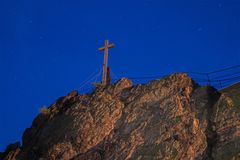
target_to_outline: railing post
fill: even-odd
[[[210,87],[211,84],[210,77],[208,73],[206,74],[207,76],[208,84]]]
[[[223,88],[221,81],[219,80],[220,87]]]

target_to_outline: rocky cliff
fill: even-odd
[[[198,85],[189,77],[185,74],[177,73],[158,80],[155,80],[143,85],[133,85],[131,81],[125,78],[106,88],[97,87],[92,93],[88,94],[80,95],[75,91],[64,97],[60,98],[48,108],[48,112],[40,113],[33,122],[31,127],[25,130],[22,141],[22,146],[17,144],[9,146],[5,153],[0,154],[3,160],[13,160],[17,159],[22,160],[61,160],[124,160],[163,159],[168,160],[177,159],[175,160],[184,159],[188,160],[197,159],[240,159],[240,107],[229,94],[221,93],[209,86],[202,87]],[[234,95],[234,99],[238,98],[240,95]]]

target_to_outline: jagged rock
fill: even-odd
[[[215,104],[212,119],[213,124],[214,124],[213,128],[216,134],[213,149],[213,158],[216,159],[240,159],[240,110],[239,106],[235,106],[232,99],[224,94],[222,94],[218,102]]]
[[[135,159],[139,160],[146,159],[209,159],[238,159],[240,151],[240,136],[239,132],[240,116],[239,108],[229,95],[224,93],[220,93],[212,87],[202,87],[194,83],[192,79],[185,74],[181,73],[177,73],[158,80],[151,81],[147,84],[134,86],[130,80],[123,78],[116,83],[106,88],[98,87],[90,94],[80,95],[74,91],[67,96],[59,99],[49,107],[49,114],[40,114],[33,122],[32,126],[26,130],[23,136],[23,145],[16,157],[20,160],[30,159],[33,160],[44,159],[56,160],[60,159],[67,160],[96,160]]]
[[[16,143],[8,145],[5,152],[3,153],[1,153],[0,158],[2,160],[15,160],[18,158],[16,158],[19,153],[21,149],[20,148],[20,144],[21,143],[17,142]]]

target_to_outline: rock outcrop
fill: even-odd
[[[9,160],[13,160],[17,159],[17,157],[20,151],[20,144],[21,143],[17,142],[16,143],[8,145],[5,152],[0,154],[0,159]]]
[[[88,94],[80,95],[75,91],[64,97],[60,98],[52,105],[48,108],[49,112],[39,114],[33,122],[32,126],[25,131],[22,142],[22,146],[9,150],[2,155],[2,159],[7,160],[13,160],[17,159],[22,160],[57,160],[61,159],[66,160],[117,160],[132,159],[136,160],[149,159],[177,159],[175,160],[184,159],[188,160],[199,159],[236,159],[240,158],[240,109],[229,95],[219,92],[215,89],[209,86],[201,87],[185,74],[181,73],[176,73],[161,79],[152,81],[143,85],[133,85],[131,81],[125,78],[106,88],[97,87],[92,93]]]

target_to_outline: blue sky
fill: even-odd
[[[7,144],[20,140],[24,129],[30,126],[32,121],[38,113],[41,106],[51,104],[59,97],[65,95],[72,90],[80,87],[80,85],[92,72],[101,67],[103,55],[96,50],[103,45],[105,38],[115,43],[116,47],[110,51],[109,64],[116,77],[135,77],[140,76],[163,75],[178,71],[191,71],[206,72],[240,64],[240,0],[234,0],[123,0],[119,1],[107,0],[90,0],[86,1],[80,0],[0,0],[0,69],[1,73],[0,84],[0,98],[1,102],[0,119],[0,150],[4,150]]]

